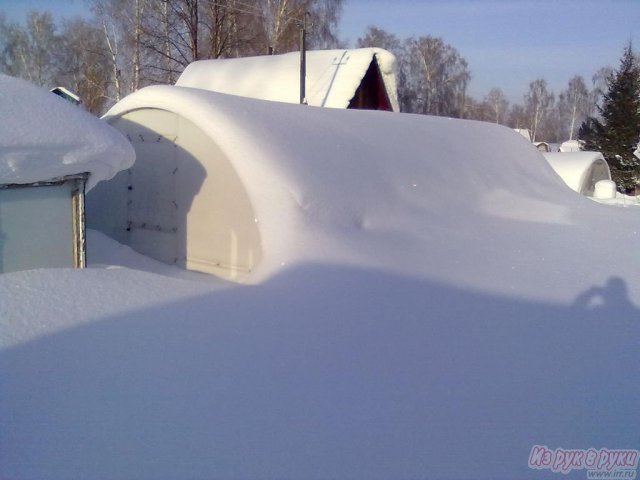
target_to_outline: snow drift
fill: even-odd
[[[635,279],[640,266],[637,250],[640,217],[631,209],[618,209],[595,203],[570,190],[531,144],[510,129],[483,123],[389,113],[342,111],[264,102],[175,87],[147,88],[118,105],[109,115],[147,106],[181,112],[215,138],[247,187],[262,236],[265,256],[250,285],[180,279],[124,268],[27,271],[0,276],[0,372],[0,471],[9,478],[167,478],[307,478],[389,479],[394,478],[482,479],[549,478],[550,472],[528,469],[527,462],[532,445],[568,448],[638,448],[640,289]],[[97,261],[101,263],[136,255],[118,246]],[[101,249],[110,249],[108,240],[96,234]],[[574,471],[569,478],[584,478],[585,471]],[[135,261],[152,271],[153,264]]]

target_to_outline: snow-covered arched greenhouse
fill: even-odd
[[[544,153],[544,156],[552,167],[571,189],[586,196],[593,196],[598,181],[605,180],[611,180],[611,176],[609,167],[601,152],[573,151],[575,152]]]
[[[455,187],[450,178],[433,181],[443,175],[438,159],[459,163],[457,183],[486,210],[495,202],[507,202],[532,186],[537,190],[548,188],[550,198],[561,191],[559,179],[534,148],[512,130],[483,123],[386,112],[336,110],[256,100],[185,87],[155,86],[140,90],[118,103],[104,118],[133,142],[137,156],[135,167],[100,185],[88,197],[88,225],[147,255],[167,263],[240,280],[262,265],[278,263],[280,258],[289,258],[308,243],[301,232],[316,231],[316,237],[327,236],[326,225],[342,225],[359,229],[382,228],[394,214],[404,218],[411,209],[389,211],[389,198],[405,198],[393,205],[418,202],[430,210]],[[488,173],[486,164],[468,161],[469,144],[479,156],[502,157],[494,162],[501,166]],[[512,170],[528,172],[514,183]],[[527,218],[532,208],[512,215]],[[302,228],[312,217],[317,224]],[[496,154],[494,144],[505,146]],[[547,215],[537,209],[535,216]],[[513,151],[520,160],[515,163]],[[335,202],[337,194],[343,201]]]

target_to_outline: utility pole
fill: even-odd
[[[300,24],[300,93],[300,104],[307,104],[306,95],[306,38],[307,20],[307,16],[310,16],[309,12],[305,12],[302,20]]]

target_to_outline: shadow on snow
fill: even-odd
[[[625,283],[617,277],[580,295],[572,306],[561,306],[461,290],[423,280],[352,268],[308,266],[289,270],[259,286],[243,286],[168,305],[157,305],[70,329],[0,352],[0,471],[9,478],[370,478],[549,478],[550,472],[529,470],[526,464],[532,444],[543,444],[553,448],[640,448],[639,326],[640,310],[627,299]],[[585,471],[577,471],[570,478],[585,478]]]

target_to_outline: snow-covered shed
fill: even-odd
[[[530,142],[532,141],[529,129],[514,129],[514,130],[525,138]]]
[[[0,273],[34,268],[84,266],[85,258],[84,235],[84,191],[91,188],[100,180],[110,178],[118,171],[132,165],[135,153],[124,137],[104,122],[58,96],[19,79],[0,75],[0,229]]]
[[[603,180],[611,180],[611,176],[609,167],[601,152],[572,151],[569,152],[544,153],[544,156],[552,167],[571,189],[586,196],[593,196],[597,182]]]
[[[551,149],[549,143],[545,142],[533,142],[536,147],[540,152],[547,153],[551,151]]]
[[[559,151],[565,153],[574,152],[578,152],[582,150],[582,146],[584,142],[577,140],[568,140],[563,142],[562,142],[559,148]]]
[[[307,51],[306,56],[306,99],[308,105],[325,107],[399,111],[395,73],[395,57],[388,51],[378,48],[361,48],[361,49]],[[299,103],[300,55],[297,51],[284,54],[228,59],[201,60],[189,64],[176,83],[177,86],[199,88],[228,94],[289,103]]]
[[[100,185],[87,196],[87,224],[149,256],[171,264],[239,280],[281,261],[285,262],[310,243],[300,233],[313,231],[317,238],[326,235],[321,225],[344,225],[367,229],[386,224],[389,218],[406,217],[407,211],[390,211],[389,199],[406,198],[409,203],[415,195],[427,195],[432,209],[449,194],[451,179],[442,177],[439,158],[459,158],[470,143],[489,157],[498,156],[505,171],[492,175],[490,187],[477,180],[488,177],[482,164],[465,162],[456,181],[466,178],[471,186],[465,198],[475,198],[479,208],[493,209],[492,204],[520,196],[528,184],[548,183],[556,186],[548,194],[550,198],[562,191],[562,182],[535,149],[523,148],[524,140],[510,129],[484,123],[384,112],[328,109],[249,99],[198,89],[173,86],[149,86],[125,98],[108,112],[105,120],[129,137],[138,156],[133,168]],[[390,165],[397,161],[401,151],[403,167],[389,180]],[[433,178],[442,178],[442,190],[423,191],[425,185],[434,183]],[[527,180],[511,181],[513,169],[526,172]],[[517,164],[512,159],[514,149],[524,159]],[[525,209],[539,217],[543,214],[538,207]],[[314,217],[314,225],[303,228],[302,222]],[[347,199],[348,205],[334,200],[336,196]],[[496,144],[505,146],[498,152],[493,151]]]

